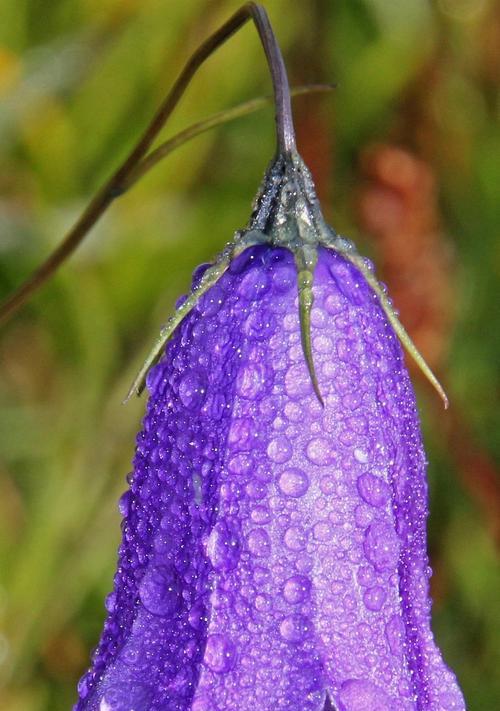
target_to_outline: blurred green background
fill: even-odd
[[[445,656],[458,675],[471,711],[497,710],[500,697],[499,457],[500,267],[500,101],[500,5],[492,0],[310,0],[270,0],[266,5],[283,48],[292,83],[337,81],[336,92],[294,99],[299,147],[312,168],[328,219],[375,260],[413,337],[448,387],[452,408],[445,414],[436,396],[415,376],[428,453],[431,506],[429,533],[433,569],[434,629]],[[274,147],[273,111],[269,108],[201,136],[175,153],[114,204],[80,250],[36,297],[2,329],[0,340],[0,707],[11,711],[68,710],[75,699],[75,685],[98,638],[104,615],[103,599],[111,587],[120,529],[116,502],[124,487],[145,399],[120,404],[134,373],[197,263],[209,260],[248,219],[251,202]],[[59,241],[96,189],[132,145],[191,51],[239,5],[230,0],[0,0],[0,296],[6,296]],[[248,26],[206,63],[164,133],[165,137],[203,117],[271,90],[265,63],[255,32]]]

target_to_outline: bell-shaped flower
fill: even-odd
[[[430,629],[429,566],[426,548],[427,491],[426,464],[414,395],[395,328],[406,338],[385,295],[365,261],[323,221],[307,170],[296,155],[278,158],[266,176],[250,223],[214,265],[197,269],[191,294],[180,306],[165,335],[172,335],[164,354],[148,375],[149,402],[137,446],[129,490],[122,496],[123,534],[113,591],[107,599],[108,616],[90,670],[80,682],[77,711],[325,711],[458,711],[466,707],[454,676],[444,663]]]

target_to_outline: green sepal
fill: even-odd
[[[373,290],[377,296],[384,311],[390,323],[404,348],[414,361],[422,373],[437,392],[442,400],[445,410],[449,405],[449,400],[443,387],[420,352],[415,345],[400,320],[392,304],[380,283],[369,269],[361,256],[350,253],[348,254],[344,253],[344,255],[353,265],[357,267]]]
[[[134,380],[124,401],[125,403],[134,395],[139,396],[145,388],[147,375],[150,370],[159,360],[167,342],[180,324],[196,306],[201,298],[211,287],[215,285],[228,268],[233,258],[243,251],[247,246],[238,247],[232,242],[220,255],[215,263],[205,271],[199,283],[190,293],[184,302],[180,305],[164,327]]]
[[[297,277],[299,304],[299,316],[301,340],[302,347],[310,378],[314,391],[318,400],[322,407],[324,407],[324,402],[320,390],[314,362],[311,338],[311,313],[314,300],[313,286],[314,276],[314,268],[317,262],[317,249],[310,250],[312,257],[308,255],[307,260],[304,254],[304,250],[294,253],[295,261],[297,268]]]

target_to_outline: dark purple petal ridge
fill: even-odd
[[[244,250],[177,328],[162,359],[148,375],[149,403],[137,444],[130,487],[121,500],[123,538],[104,629],[89,672],[81,679],[75,711],[324,711],[460,711],[466,707],[453,673],[445,666],[430,629],[429,569],[426,548],[427,489],[424,454],[414,396],[398,340],[377,297],[355,266],[335,251],[320,247],[314,277],[311,336],[315,365],[324,408],[315,396],[302,351],[297,302],[297,270],[290,250],[263,245]]]

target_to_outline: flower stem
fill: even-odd
[[[277,152],[291,153],[296,148],[292,117],[289,86],[283,59],[265,9],[257,3],[249,2],[242,6],[191,55],[173,86],[140,138],[121,165],[98,191],[80,217],[56,249],[0,307],[0,323],[5,322],[47,281],[75,250],[114,200],[124,192],[137,168],[147,156],[154,141],[175,108],[197,70],[214,51],[250,20],[254,22],[266,55],[272,79],[276,112]]]

